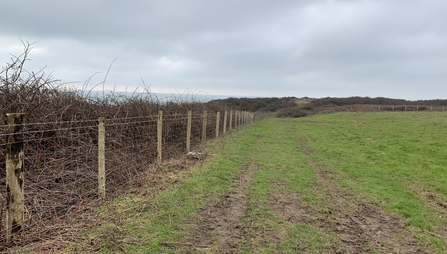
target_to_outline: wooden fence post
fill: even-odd
[[[160,164],[162,163],[162,135],[163,117],[163,111],[159,111],[158,113],[157,130],[157,163]]]
[[[8,126],[6,131],[8,135],[5,154],[6,158],[6,201],[7,205],[6,212],[6,242],[10,243],[13,237],[13,234],[20,232],[24,227],[24,153],[23,132],[23,123],[24,113],[8,113],[6,116]]]
[[[223,134],[226,134],[226,131],[227,127],[226,129],[227,125],[227,113],[229,112],[225,111],[224,113],[224,117],[223,130]]]
[[[230,110],[230,114],[229,125],[229,129],[231,132],[233,120],[233,110]]]
[[[207,124],[207,111],[204,111],[203,113],[202,130],[202,143],[205,143],[206,141]]]
[[[239,125],[239,111],[236,111],[235,114],[235,127],[236,129]]]
[[[216,119],[216,140],[219,136],[219,132],[220,122],[220,112],[217,112]]]
[[[187,129],[186,146],[187,153],[188,152],[190,152],[190,145],[191,133],[192,117],[192,111],[188,111]]]
[[[105,128],[104,124],[105,120],[104,116],[99,118],[98,133],[98,195],[99,197],[104,199],[105,197]]]

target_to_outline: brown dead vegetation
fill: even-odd
[[[11,57],[11,62],[4,66],[0,72],[0,120],[5,122],[5,113],[24,113],[24,127],[23,138],[25,145],[25,229],[21,232],[22,236],[15,238],[12,244],[6,246],[4,226],[6,203],[5,171],[0,172],[0,242],[3,251],[13,246],[20,246],[39,243],[60,235],[61,242],[70,241],[71,227],[87,227],[85,216],[92,216],[89,212],[100,203],[97,193],[97,160],[98,118],[105,117],[106,139],[106,187],[107,199],[113,198],[128,190],[140,181],[143,175],[151,171],[156,160],[156,122],[158,110],[163,110],[163,159],[174,158],[185,152],[187,117],[187,110],[193,111],[192,121],[191,142],[193,148],[200,143],[203,110],[208,110],[207,137],[215,137],[216,111],[224,111],[225,106],[195,102],[192,94],[187,100],[177,99],[166,101],[159,99],[143,84],[144,93],[136,93],[129,95],[105,91],[102,95],[94,95],[94,91],[85,89],[81,90],[71,88],[46,74],[44,69],[34,72],[26,70],[25,66],[34,45],[26,42],[22,55]],[[0,125],[0,150],[5,151],[6,137],[4,133],[5,125]],[[5,167],[5,153],[0,152],[0,167]],[[223,129],[223,118],[221,118],[220,129]],[[89,85],[87,80],[84,87]]]

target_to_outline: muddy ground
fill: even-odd
[[[336,183],[336,174],[314,161],[310,158],[311,152],[302,140],[297,139],[303,152],[308,156],[308,160],[314,171],[317,181],[317,194],[324,199],[324,209],[310,205],[303,201],[299,194],[290,194],[285,191],[276,191],[269,194],[269,203],[267,209],[276,215],[293,223],[310,225],[329,235],[337,236],[340,240],[331,245],[329,249],[320,251],[326,253],[374,253],[378,251],[382,253],[430,253],[426,250],[420,248],[420,244],[406,228],[402,219],[383,210],[379,204],[372,203],[361,197],[345,193]],[[253,174],[259,168],[255,163],[244,167],[243,171],[234,179],[235,186],[230,193],[215,201],[211,202],[201,211],[195,221],[196,227],[193,234],[184,240],[191,245],[178,247],[178,251],[184,253],[239,253],[245,250],[247,242],[253,246],[253,238],[260,238],[264,240],[256,244],[265,245],[281,254],[280,243],[288,240],[279,232],[252,229],[253,225],[247,214],[248,190],[251,183]],[[307,253],[308,249],[304,246],[299,246],[296,251],[300,253]],[[282,189],[281,183],[275,182],[275,189]]]
[[[297,138],[303,153],[307,156],[308,162],[312,167],[317,180],[315,188],[318,196],[322,197],[323,203],[317,207],[304,201],[300,194],[287,192],[283,182],[273,181],[274,187],[269,195],[267,204],[260,204],[278,217],[295,224],[309,225],[328,235],[336,236],[339,240],[331,243],[329,247],[316,253],[383,253],[430,253],[430,250],[423,249],[420,244],[406,228],[402,219],[383,210],[380,205],[368,201],[360,196],[347,193],[338,186],[336,173],[328,169],[311,159],[311,152],[303,140]],[[267,247],[276,253],[283,253],[280,244],[288,240],[287,236],[276,230],[267,228],[261,228],[254,217],[249,214],[248,206],[258,205],[253,200],[249,200],[248,194],[250,186],[254,184],[253,175],[260,167],[255,163],[244,165],[241,171],[234,179],[234,187],[226,195],[213,199],[187,223],[193,226],[193,232],[177,243],[172,245],[173,251],[180,253],[242,253],[249,245],[254,254],[263,247]],[[85,242],[76,234],[81,226],[85,229],[87,223],[90,227],[101,224],[93,219],[84,217],[85,224],[60,233],[61,238],[43,241],[34,246],[34,253],[58,253],[70,244],[64,244],[63,240],[82,244],[82,248],[95,252],[99,250],[100,243],[92,242],[88,243],[89,247],[85,246]],[[152,195],[157,190],[164,189],[177,180],[178,175],[173,176],[165,173],[152,173],[148,176],[141,179],[151,179],[151,185],[153,189],[146,189],[144,195]],[[295,253],[315,253],[304,244],[296,246]],[[184,165],[179,162],[174,165]]]

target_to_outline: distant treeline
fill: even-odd
[[[297,102],[298,99],[295,97],[289,97],[277,98],[273,97],[269,98],[237,98],[229,97],[231,98],[223,99],[213,100],[207,103],[209,104],[216,105],[224,105],[230,109],[235,109],[235,110],[255,112],[259,111],[270,112],[275,112],[279,110],[284,108],[295,107],[298,105]]]
[[[438,99],[434,100],[423,100],[411,101],[400,99],[396,99],[380,97],[375,98],[365,97],[359,97],[337,98],[328,97],[326,98],[316,99],[312,100],[311,105],[315,107],[331,105],[339,106],[352,105],[410,105],[433,106],[440,106],[447,105],[447,100]]]
[[[396,99],[380,97],[375,98],[365,97],[358,97],[338,98],[330,97],[317,99],[289,97],[275,98],[232,98],[213,100],[207,103],[214,105],[218,105],[227,107],[231,109],[254,112],[258,111],[273,112],[281,111],[286,109],[297,108],[309,111],[319,111],[319,108],[335,107],[353,105],[385,105],[389,106],[396,105],[408,105],[431,106],[447,106],[447,100],[442,99],[430,100],[422,100],[412,101],[401,99]]]

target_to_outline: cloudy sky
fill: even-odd
[[[55,78],[79,88],[92,76],[88,88],[103,89],[101,83],[110,65],[111,69],[104,86],[108,89],[133,91],[144,82],[153,92],[272,97],[294,96],[299,97],[321,97],[378,96],[409,99],[426,99],[447,98],[447,0],[314,0],[310,1],[234,0],[216,1],[206,0],[168,0],[158,1],[136,0],[79,0],[75,1],[55,0],[1,0],[0,31],[0,60],[3,67],[10,60],[10,54],[19,55],[24,49],[21,41],[36,42],[26,68],[33,72],[42,67]]]

